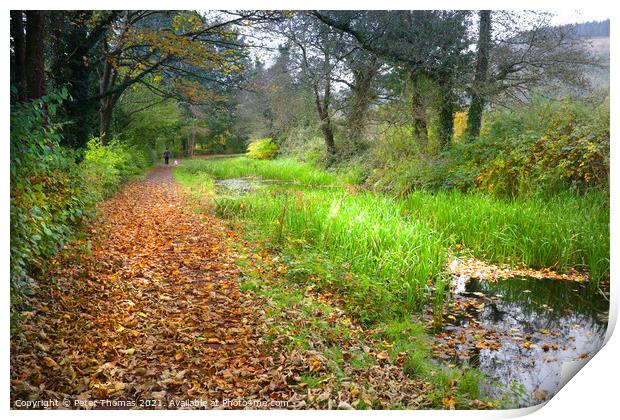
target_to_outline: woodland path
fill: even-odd
[[[26,302],[26,310],[11,343],[11,400],[44,400],[69,401],[68,408],[199,408],[222,408],[224,401],[252,403],[254,408],[350,408],[362,399],[372,406],[428,407],[429,384],[406,377],[401,366],[389,364],[386,358],[366,345],[365,332],[351,323],[339,309],[325,323],[341,323],[352,331],[346,341],[336,341],[337,346],[377,357],[375,365],[359,370],[345,361],[338,379],[332,374],[319,352],[327,346],[320,332],[309,350],[295,350],[283,345],[287,340],[277,323],[265,315],[266,300],[239,289],[239,268],[235,263],[236,256],[229,248],[229,239],[239,240],[219,219],[202,214],[196,214],[173,179],[171,168],[159,166],[144,179],[131,182],[100,206],[97,221],[90,227],[85,239],[74,244],[49,262],[45,275]],[[299,308],[282,309],[286,325],[308,326],[311,320],[301,318]],[[299,379],[304,374],[323,375],[318,387],[309,390]],[[85,253],[81,248],[90,243],[93,252]],[[223,408],[244,408],[234,405]]]
[[[14,394],[23,391],[43,398],[153,400],[173,405],[175,400],[196,399],[212,401],[242,397],[264,401],[288,399],[289,392],[274,355],[265,353],[260,334],[265,319],[260,309],[240,292],[237,282],[238,273],[232,256],[226,248],[226,229],[219,220],[197,216],[188,209],[173,179],[170,168],[158,167],[144,180],[131,183],[100,207],[102,223],[91,232],[91,236],[101,236],[89,259],[78,261],[59,260],[53,270],[57,285],[43,285],[50,295],[38,292],[28,313],[23,332],[25,340],[38,335],[36,348],[13,356],[18,372],[12,372]],[[42,318],[47,325],[36,325]]]

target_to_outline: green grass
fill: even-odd
[[[370,369],[377,365],[377,358],[363,348],[372,348],[374,352],[387,351],[391,362],[396,364],[399,354],[404,354],[403,370],[406,375],[434,385],[428,398],[434,408],[442,408],[443,400],[448,395],[454,396],[460,408],[468,408],[472,400],[481,399],[479,385],[482,375],[474,369],[450,367],[434,362],[430,354],[429,338],[422,324],[408,320],[379,320],[370,334],[360,333],[354,326],[335,322],[326,322],[334,313],[334,308],[330,305],[309,297],[305,287],[299,287],[298,274],[273,277],[267,273],[271,270],[268,263],[263,267],[249,264],[246,258],[241,258],[238,262],[243,271],[241,290],[252,292],[266,299],[268,303],[266,315],[272,328],[266,339],[270,342],[279,337],[286,337],[285,345],[292,351],[310,351],[320,353],[326,361],[325,371],[302,374],[299,382],[306,385],[308,390],[320,388],[324,382],[333,379],[332,384],[337,387],[348,387],[347,373],[351,368],[363,371]],[[294,261],[281,253],[281,261],[291,268],[290,272],[300,265],[310,268],[307,255],[300,256]],[[332,267],[326,267],[324,271],[312,270],[312,281],[319,281],[320,277],[326,276]],[[250,252],[260,252],[264,245],[250,237],[250,243],[257,247]],[[346,359],[343,353],[343,343],[356,343],[356,347],[348,348]],[[249,253],[247,249],[240,249],[238,244],[231,244],[236,247],[241,255]],[[355,385],[365,389],[370,384],[361,382]],[[294,308],[295,317],[289,315],[290,309]],[[365,403],[356,407],[365,409]]]
[[[451,242],[458,243],[471,250],[477,258],[492,262],[516,264],[520,263],[530,268],[551,268],[562,271],[572,268],[588,271],[594,282],[609,278],[610,237],[609,224],[609,197],[604,193],[594,190],[582,195],[564,193],[548,198],[537,197],[513,201],[502,200],[480,193],[440,192],[433,195],[423,191],[415,191],[405,199],[405,208],[409,213],[409,219],[425,218],[438,230],[450,236]]]
[[[297,162],[291,159],[267,160],[260,161],[245,157],[236,157],[229,159],[194,159],[184,161],[177,172],[188,172],[192,174],[206,173],[215,178],[222,179],[248,177],[258,177],[264,179],[297,182],[306,185],[334,185],[338,183],[336,176],[303,163]]]
[[[386,316],[403,316],[418,311],[428,304],[442,305],[447,278],[444,272],[450,246],[461,244],[479,258],[490,262],[520,264],[535,268],[550,267],[561,271],[572,267],[589,271],[595,282],[609,277],[609,200],[604,194],[594,191],[584,195],[562,194],[549,199],[536,198],[514,201],[501,200],[481,193],[415,191],[406,198],[394,198],[368,192],[353,194],[338,186],[335,175],[290,160],[259,161],[243,158],[187,161],[175,171],[178,181],[194,190],[213,192],[212,178],[252,176],[281,180],[298,180],[309,187],[282,188],[272,186],[241,196],[230,195],[215,198],[217,215],[253,226],[258,237],[268,238],[273,245],[290,253],[308,255],[302,260],[306,267],[294,267],[292,274],[304,280],[317,271],[324,272],[322,286],[335,290],[344,297],[349,309],[365,324]],[[326,184],[335,186],[326,190],[309,186]]]
[[[358,307],[370,309],[364,316],[370,317],[376,304],[382,305],[396,312],[403,310],[408,313],[423,307],[431,287],[444,286],[446,278],[442,271],[448,257],[446,251],[448,243],[444,234],[435,230],[425,220],[406,220],[403,216],[403,203],[393,199],[364,192],[353,196],[344,191],[303,191],[273,190],[269,193],[259,192],[242,196],[218,199],[217,214],[229,219],[250,220],[279,247],[294,247],[295,251],[305,253],[315,251],[319,254],[319,262],[306,271],[314,272],[318,266],[333,265],[332,270],[342,270],[342,277],[334,279],[334,286],[339,289]]]
[[[477,370],[466,366],[457,368],[434,363],[429,350],[430,346],[428,335],[421,324],[408,321],[400,321],[396,320],[382,323],[377,330],[378,337],[392,343],[388,352],[392,361],[396,360],[400,352],[406,354],[403,367],[405,372],[410,376],[423,378],[437,386],[431,398],[439,400],[452,393],[474,399],[482,398],[479,385],[483,375]]]

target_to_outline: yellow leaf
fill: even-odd
[[[453,396],[449,396],[445,398],[442,400],[443,404],[444,409],[454,410],[455,408],[455,400]]]

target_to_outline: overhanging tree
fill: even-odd
[[[312,11],[314,16],[329,26],[352,35],[358,42],[361,47],[387,60],[408,67],[412,73],[412,81],[417,81],[419,77],[424,76],[434,81],[438,86],[440,102],[437,110],[439,114],[439,143],[443,150],[450,144],[452,133],[452,122],[457,96],[455,90],[464,76],[471,61],[471,55],[469,51],[468,20],[471,12],[465,11],[417,11]],[[413,98],[414,107],[413,112],[416,129],[422,136],[425,125],[424,114],[419,108],[420,101]],[[419,94],[414,90],[414,95]]]

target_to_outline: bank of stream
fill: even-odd
[[[486,375],[481,388],[486,397],[510,400],[509,406],[530,406],[550,399],[557,391],[562,378],[562,367],[565,362],[590,358],[602,347],[606,330],[609,305],[608,298],[593,284],[538,278],[515,278],[492,281],[454,275],[445,304],[446,310],[442,327],[433,334],[432,356],[448,364],[465,365],[477,368]],[[265,180],[253,178],[220,179],[214,183],[221,196],[242,195],[262,190],[270,191],[275,187],[294,190],[308,187],[294,181]]]

